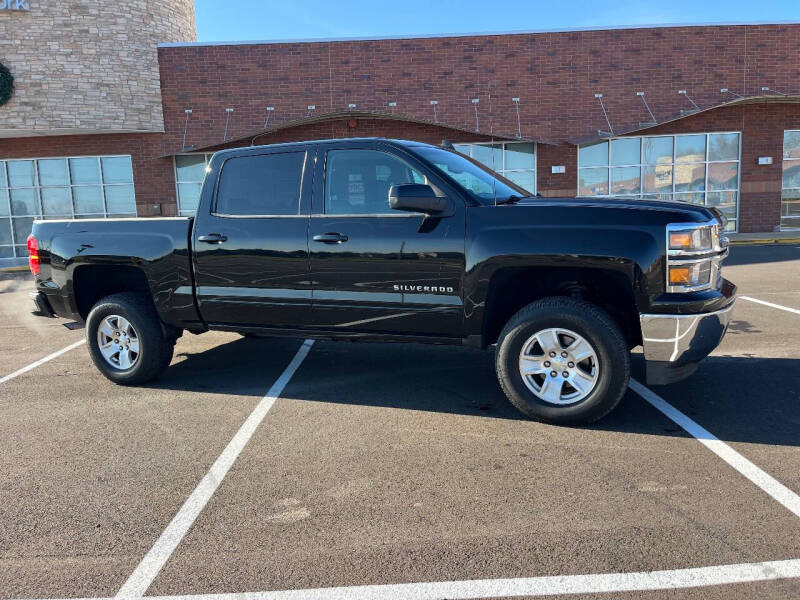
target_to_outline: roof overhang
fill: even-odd
[[[390,121],[429,126],[464,134],[470,134],[483,138],[492,138],[498,141],[513,141],[536,142],[555,145],[552,141],[542,139],[536,140],[507,133],[501,133],[476,129],[472,129],[462,126],[408,116],[409,115],[380,112],[347,110],[349,111],[337,111],[315,115],[278,123],[272,126],[253,131],[243,136],[198,147],[187,147],[171,153],[166,156],[187,152],[200,152],[234,145],[258,145],[260,138],[267,138],[272,134],[294,128],[329,122],[361,119],[366,120]]]
[[[630,124],[614,127],[613,136],[604,131],[569,139],[569,143],[575,145],[589,144],[613,137],[629,135],[642,132],[667,124],[675,122],[724,107],[758,104],[779,104],[783,103],[794,104],[800,104],[800,95],[763,95],[738,98],[705,108],[682,111],[658,122]]]

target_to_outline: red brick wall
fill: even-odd
[[[539,143],[537,147],[537,192],[546,197],[574,197],[577,192],[577,148],[570,144],[552,145]],[[565,166],[565,174],[552,174],[552,166]]]
[[[684,27],[416,39],[159,48],[163,96],[167,132],[177,140],[182,134],[184,108],[193,109],[188,141],[196,145],[206,145],[222,139],[227,107],[234,108],[228,132],[233,137],[258,129],[264,122],[266,106],[274,106],[273,123],[305,117],[307,104],[316,104],[318,113],[346,110],[349,103],[356,103],[359,110],[386,111],[388,101],[397,101],[397,112],[432,120],[431,100],[438,100],[438,118],[444,124],[474,127],[473,98],[480,98],[479,111],[483,130],[488,131],[490,104],[495,132],[516,133],[517,123],[512,97],[519,97],[523,137],[563,140],[608,128],[594,94],[600,91],[615,129],[650,119],[635,92],[643,90],[659,121],[692,105],[676,91],[684,88],[701,107],[716,105],[724,98],[719,89],[726,87],[742,95],[758,95],[763,85],[788,93],[800,93],[800,25],[752,26]]]

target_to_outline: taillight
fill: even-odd
[[[29,267],[34,275],[38,274],[40,270],[40,261],[38,251],[38,240],[30,234],[27,239],[27,245],[29,260]]]

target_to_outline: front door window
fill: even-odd
[[[413,183],[426,183],[425,177],[399,158],[385,152],[372,150],[332,150],[327,153],[327,163],[325,187],[325,213],[331,215],[374,215],[394,213],[388,203],[388,193],[392,186]]]

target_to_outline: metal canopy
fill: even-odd
[[[275,124],[266,128],[262,128],[242,136],[185,150],[179,150],[166,155],[171,156],[185,151],[192,152],[201,152],[231,145],[246,143],[250,145],[258,145],[259,138],[266,137],[272,134],[289,129],[334,121],[359,120],[395,121],[430,126],[453,131],[487,138],[492,137],[500,142],[516,141],[525,142],[535,142],[553,145],[556,143],[548,140],[519,137],[515,134],[480,131],[464,126],[460,126],[413,117],[406,115],[372,111],[341,110],[322,114],[312,114],[302,118]]]
[[[672,123],[724,107],[757,104],[800,103],[800,96],[794,95],[779,95],[763,95],[738,98],[727,101],[705,108],[689,112],[685,111],[671,116],[656,123],[638,123],[614,127],[614,137],[622,136],[646,131],[667,124]],[[591,134],[569,139],[568,142],[573,145],[583,145],[608,139],[613,136],[599,135],[597,131]]]

